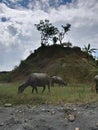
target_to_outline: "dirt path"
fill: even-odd
[[[47,105],[31,106],[27,106],[9,107],[0,107],[0,130],[75,130],[76,127],[80,129],[78,130],[98,130],[98,105],[93,104],[77,105],[67,104],[63,104],[65,105]]]

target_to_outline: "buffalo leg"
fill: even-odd
[[[50,85],[48,85],[48,90],[50,94]]]
[[[32,89],[32,93],[34,93],[34,86]]]
[[[34,88],[36,92],[37,94],[38,92],[37,87],[34,87]]]
[[[35,89],[36,93],[38,93],[37,87],[32,86],[32,93],[33,93]]]
[[[98,93],[98,86],[96,84],[96,93]]]
[[[42,94],[45,90],[46,86],[43,86]]]
[[[98,92],[98,79],[96,82],[96,87],[95,85],[96,91],[97,94]]]

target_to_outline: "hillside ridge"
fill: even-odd
[[[92,78],[96,72],[96,64],[95,60],[92,55],[87,56],[87,54],[86,53],[82,51],[80,47],[64,47],[60,45],[52,45],[48,46],[42,46],[35,50],[34,49],[34,53],[31,53],[26,59],[21,61],[20,65],[15,68],[15,69],[10,72],[10,80],[24,80],[30,73],[37,72],[45,72],[52,76],[55,75],[61,76],[62,77],[69,82],[73,82],[77,83],[84,82],[89,82]]]

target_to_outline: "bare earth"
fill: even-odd
[[[27,105],[27,106],[8,107],[0,107],[0,130],[98,130],[98,105],[96,104],[72,105],[74,104],[52,105],[48,105],[42,104],[44,105],[34,106]],[[75,128],[80,128],[78,129]]]

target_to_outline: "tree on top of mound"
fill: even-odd
[[[71,25],[69,24],[64,25],[66,26],[62,25],[61,28],[62,26],[62,31],[59,31],[57,27],[53,26],[49,21],[50,20],[44,20],[46,21],[40,20],[41,21],[37,24],[35,24],[35,25],[37,29],[37,30],[41,32],[41,45],[47,45],[49,40],[52,40],[54,45],[55,44],[56,44],[58,40],[61,45],[63,44],[62,41],[65,35],[69,30],[70,32],[70,29]]]

